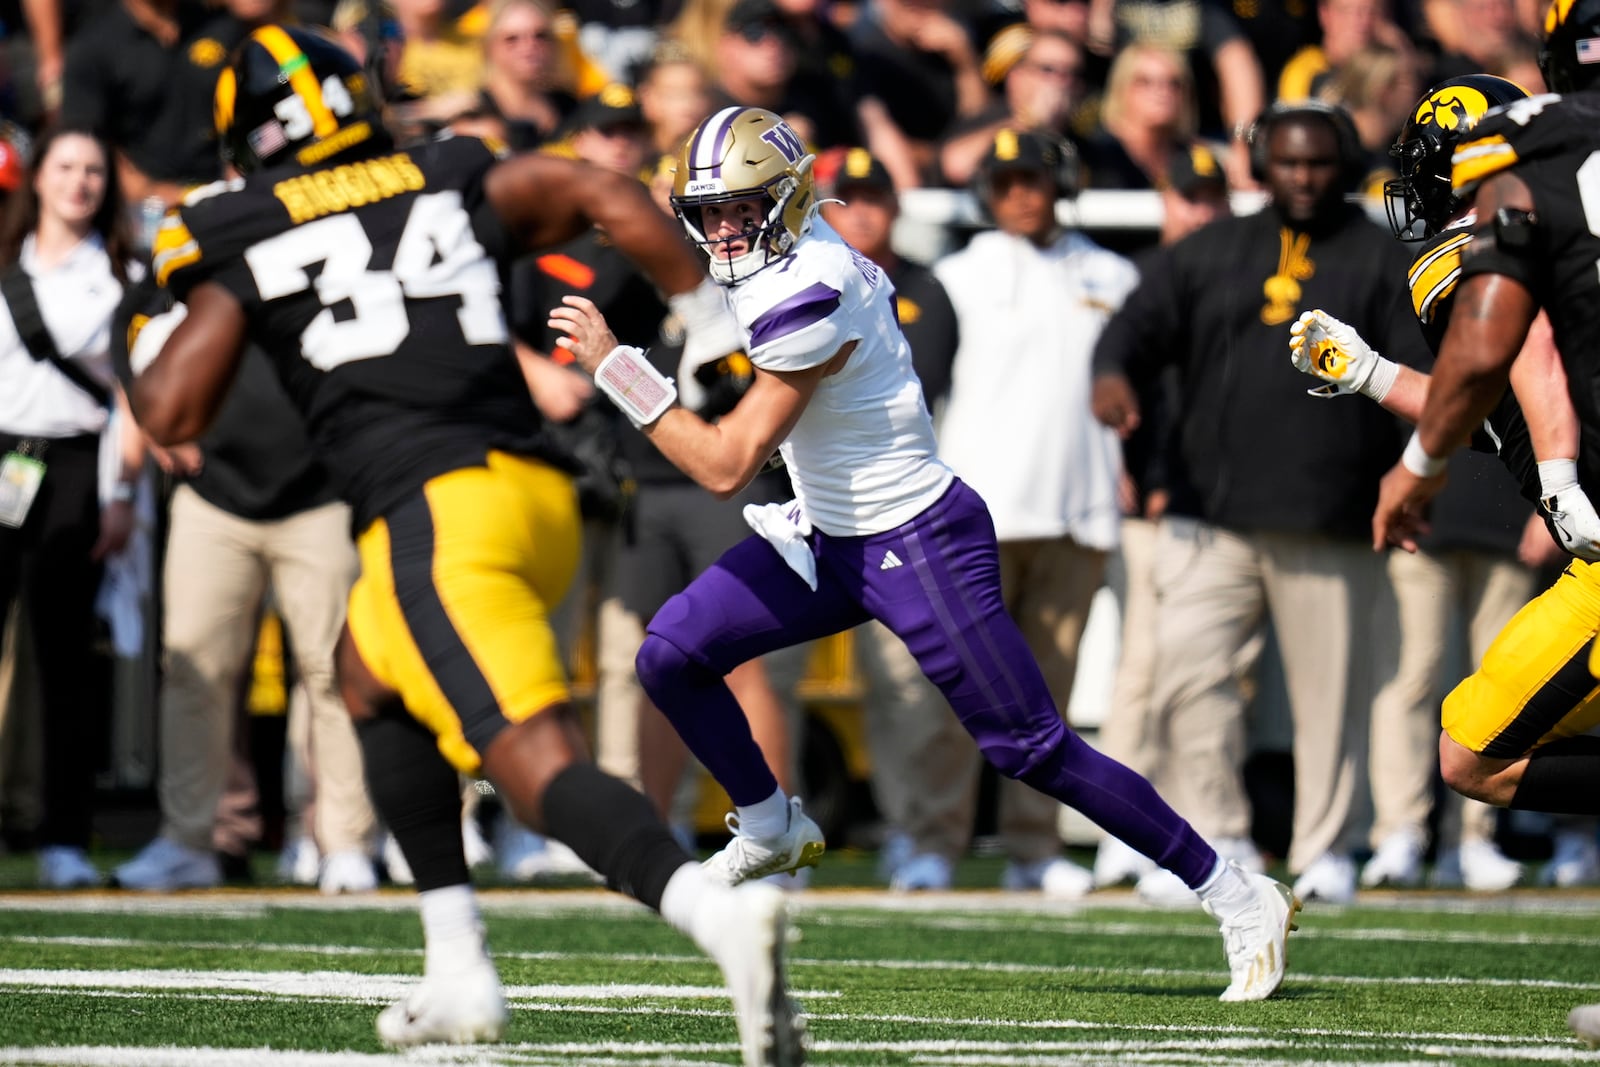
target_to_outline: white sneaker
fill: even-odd
[[[415,879],[403,852],[393,834],[386,834],[381,852],[381,859],[391,883],[398,885],[413,885]]]
[[[337,895],[345,893],[368,893],[377,890],[377,878],[372,858],[366,852],[356,849],[348,849],[330,853],[323,862],[318,883],[320,892],[325,895]]]
[[[1582,1041],[1591,1047],[1600,1047],[1600,1004],[1587,1004],[1572,1009],[1567,1018],[1568,1025]]]
[[[1384,885],[1414,887],[1422,881],[1422,861],[1425,848],[1421,836],[1412,828],[1404,827],[1388,835],[1380,842],[1373,855],[1361,871],[1360,880],[1362,886],[1374,888]]]
[[[1260,1001],[1272,996],[1281,985],[1286,967],[1286,946],[1288,934],[1298,928],[1295,918],[1302,905],[1288,887],[1265,875],[1241,872],[1258,895],[1256,904],[1221,925],[1231,977],[1230,983],[1219,999],[1225,1002]],[[1213,913],[1207,903],[1204,910]]]
[[[196,849],[163,836],[158,836],[131,860],[117,867],[113,874],[114,883],[125,889],[155,892],[169,892],[180,889],[213,888],[222,883],[221,867],[216,853],[208,849]]]
[[[381,1042],[387,1047],[397,1048],[436,1043],[464,1044],[497,1041],[503,1034],[507,1019],[507,1011],[500,982],[492,961],[485,958],[472,968],[444,976],[426,976],[407,996],[384,1010],[377,1018],[376,1029]]]
[[[800,798],[791,796],[788,826],[784,832],[772,838],[757,839],[742,834],[736,813],[728,813],[725,822],[734,839],[726,846],[703,862],[702,866],[718,883],[733,886],[748,880],[817,864],[826,848],[822,832],[815,822],[803,812]]]
[[[507,814],[502,814],[495,828],[495,852],[498,871],[502,877],[514,882],[523,883],[531,882],[541,871],[546,839],[517,822]]]
[[[1095,888],[1105,888],[1125,882],[1136,883],[1147,874],[1159,869],[1155,862],[1114,836],[1107,835],[1098,846],[1093,867],[1093,880]]]
[[[1505,856],[1494,842],[1487,840],[1464,840],[1458,850],[1451,850],[1442,855],[1435,871],[1435,885],[1448,885],[1452,873],[1457,877],[1455,883],[1477,892],[1501,892],[1514,886],[1523,879],[1524,869],[1521,864]]]
[[[1294,884],[1293,895],[1302,901],[1315,900],[1332,904],[1349,904],[1355,899],[1357,875],[1354,863],[1348,855],[1342,853],[1326,852],[1303,871]]]
[[[914,856],[899,865],[890,883],[891,890],[898,892],[937,891],[948,891],[952,885],[952,864],[944,856],[936,853],[923,853]]]
[[[1223,837],[1211,842],[1214,850],[1224,862],[1231,862],[1239,866],[1241,870],[1247,874],[1264,874],[1266,869],[1265,861],[1252,838],[1247,837]]]
[[[887,835],[878,852],[877,867],[880,880],[886,883],[892,883],[901,866],[917,856],[914,840],[910,835],[895,829]]]
[[[464,818],[462,824],[464,852],[468,868],[489,864],[495,860],[493,850],[483,835],[475,817]]]
[[[1159,908],[1192,908],[1198,901],[1198,895],[1174,873],[1163,868],[1158,867],[1139,879],[1135,886],[1136,895],[1145,903]]]
[[[37,857],[38,880],[41,887],[55,889],[96,887],[102,884],[103,878],[99,870],[90,863],[84,850],[67,846],[46,846],[39,849]],[[220,866],[217,865],[216,882],[220,882]],[[216,866],[215,856],[211,859]]]
[[[1539,885],[1567,888],[1593,884],[1600,880],[1600,851],[1592,827],[1586,831],[1570,830],[1559,831],[1555,836],[1553,856],[1541,871],[1538,880]]]
[[[786,894],[772,886],[758,883],[739,887],[730,897],[730,907],[703,946],[721,968],[732,998],[745,1067],[796,1067],[804,1063],[807,1040],[804,1016],[788,995],[783,959],[789,935]]]
[[[1049,857],[1032,863],[1009,862],[1002,873],[1001,888],[1012,892],[1037,890],[1054,899],[1080,899],[1094,888],[1094,876],[1089,870],[1060,857]]]
[[[307,886],[318,884],[321,858],[317,844],[308,836],[299,836],[288,842],[280,852],[276,867],[276,873],[279,880],[288,884]]]

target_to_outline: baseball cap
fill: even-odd
[[[776,34],[792,46],[796,44],[793,32],[787,25],[779,8],[772,0],[738,0],[729,10],[724,21],[724,32],[738,34],[753,43],[769,33]]]
[[[573,113],[568,122],[568,129],[575,132],[586,129],[603,129],[620,125],[643,126],[643,120],[634,91],[624,83],[609,83],[597,93],[582,101]]]
[[[1056,138],[1031,131],[1021,130],[1006,127],[999,130],[980,163],[980,170],[987,175],[1008,170],[1035,170],[1054,176],[1064,164],[1064,143]]]
[[[816,159],[813,172],[822,197],[834,196],[843,187],[861,187],[892,192],[894,188],[892,179],[884,165],[864,147],[836,147],[821,153]]]
[[[1206,145],[1200,142],[1194,142],[1174,153],[1167,168],[1166,179],[1169,186],[1180,195],[1190,199],[1205,193],[1225,194],[1227,190],[1227,180],[1220,161],[1214,152]]]

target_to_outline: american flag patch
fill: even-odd
[[[1600,63],[1600,38],[1585,38],[1577,41],[1575,46],[1577,63],[1582,64],[1589,64]]]
[[[288,142],[280,123],[274,120],[257,127],[247,135],[247,140],[253,152],[259,157],[267,157],[285,147]]]

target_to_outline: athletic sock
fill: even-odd
[[[547,787],[542,802],[546,833],[570,847],[590,867],[605,878],[609,886],[656,910],[661,911],[662,895],[673,874],[685,864],[695,862],[672,835],[645,796],[589,763],[575,763],[562,770]]]
[[[434,734],[402,712],[388,712],[356,724],[369,789],[375,810],[396,839],[413,874],[418,892],[470,884],[462,843],[460,786],[457,772],[439,752]]]
[[[790,809],[789,800],[782,789],[778,788],[770,796],[756,804],[735,806],[740,834],[758,839],[772,838],[785,832],[789,827]]]
[[[1520,782],[1508,806],[1513,809],[1539,811],[1553,814],[1600,815],[1600,790],[1595,787],[1600,778],[1600,737],[1584,735],[1559,739],[1538,747],[1531,752]]]
[[[713,922],[720,903],[720,896],[727,888],[713,881],[699,864],[692,861],[680,866],[670,877],[661,896],[660,913],[664,920],[675,929],[699,943],[703,943],[703,935],[709,918]]]
[[[1195,890],[1204,904],[1208,905],[1211,912],[1220,922],[1226,922],[1254,905],[1257,899],[1253,887],[1239,868],[1219,858],[1213,871]]]
[[[469,885],[454,885],[420,892],[419,902],[426,947],[426,973],[431,976],[456,974],[487,957],[483,928],[474,891]]]

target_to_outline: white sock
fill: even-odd
[[[669,925],[699,943],[698,931],[709,900],[714,902],[727,889],[711,879],[698,862],[685,862],[675,871],[664,888],[660,906],[660,914]]]
[[[1249,881],[1239,869],[1219,857],[1211,873],[1196,891],[1203,903],[1208,904],[1212,914],[1221,922],[1226,922],[1254,905],[1257,900],[1255,892]]]
[[[775,837],[785,832],[789,824],[789,800],[780,786],[771,796],[753,805],[736,807],[740,834],[760,839]]]
[[[425,973],[456,973],[486,958],[484,935],[474,892],[470,885],[454,885],[419,893],[420,912],[425,936]]]

